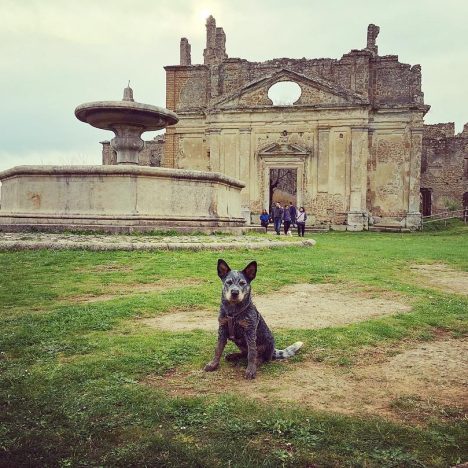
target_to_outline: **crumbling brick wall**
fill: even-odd
[[[424,126],[421,172],[421,188],[432,191],[432,213],[456,207],[462,208],[464,195],[468,190],[468,123],[462,132],[455,136],[454,122]]]
[[[207,36],[203,65],[191,65],[190,45],[185,37],[181,39],[180,65],[165,67],[167,74],[167,107],[172,110],[179,111],[199,108],[204,106],[209,107],[223,96],[230,94],[252,82],[284,69],[309,77],[319,77],[370,100],[370,104],[377,107],[399,104],[423,103],[423,96],[421,89],[421,69],[419,65],[410,66],[399,62],[396,55],[378,56],[376,42],[379,31],[378,26],[368,25],[367,47],[361,50],[353,50],[339,59],[299,59],[281,58],[260,62],[250,62],[244,59],[228,57],[225,44],[227,38],[222,28],[216,27],[215,19],[210,16],[207,21]]]

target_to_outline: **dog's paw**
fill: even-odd
[[[209,362],[204,368],[205,371],[210,372],[214,371],[219,368],[219,363],[217,363]]]
[[[256,369],[251,369],[247,368],[245,374],[245,379],[252,380],[250,379],[255,379],[256,375]]]

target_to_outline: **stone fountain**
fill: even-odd
[[[138,164],[138,155],[145,145],[141,137],[142,132],[159,130],[178,123],[177,115],[167,109],[151,105],[135,102],[133,98],[133,91],[128,83],[128,87],[124,89],[124,95],[122,101],[101,101],[82,104],[75,109],[75,116],[81,121],[88,123],[96,128],[113,131],[116,135],[111,141],[111,147],[117,152],[117,164]]]
[[[124,91],[123,101],[101,101],[82,104],[76,108],[75,114],[78,119],[100,129],[111,130],[116,135],[110,143],[117,154],[117,166],[17,166],[0,173],[1,189],[0,230],[6,231],[41,230],[90,230],[113,232],[124,232],[174,229],[180,231],[219,231],[240,232],[245,222],[241,214],[241,191],[244,186],[242,182],[219,173],[183,170],[174,168],[157,168],[138,165],[139,153],[143,147],[142,132],[160,130],[179,121],[177,115],[167,109],[134,101],[132,89],[128,86]]]

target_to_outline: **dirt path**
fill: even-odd
[[[332,367],[313,362],[281,363],[295,368],[279,377],[267,375],[260,370],[255,381],[243,380],[244,365],[236,367],[224,362],[219,372],[207,373],[200,370],[184,373],[174,373],[165,377],[150,379],[149,384],[160,386],[175,395],[216,394],[230,392],[267,402],[294,402],[313,409],[348,414],[385,416],[397,420],[423,421],[432,416],[452,418],[461,418],[468,408],[468,340],[451,340],[420,344],[378,364],[360,365],[349,369]]]
[[[127,284],[121,284],[111,283],[113,284],[103,286],[101,292],[94,294],[86,294],[71,296],[65,296],[60,299],[67,302],[82,303],[102,302],[139,294],[146,294],[158,292],[168,291],[185,287],[196,286],[202,284],[202,280],[188,279],[184,280],[161,280],[151,283],[141,283],[137,284],[133,283]]]
[[[418,278],[431,287],[447,292],[468,295],[468,272],[453,269],[444,264],[416,264],[411,266],[411,271],[420,277]]]
[[[37,232],[7,233],[0,232],[0,249],[6,250],[67,249],[83,249],[97,251],[121,250],[126,251],[185,250],[204,250],[253,249],[277,248],[294,246],[299,247],[311,247],[315,245],[316,241],[310,238],[305,239],[301,238],[284,236],[258,236],[202,235],[198,236],[188,235],[167,236],[163,235],[145,235],[103,234],[90,233],[86,234],[74,233],[41,233]]]
[[[322,328],[353,323],[385,315],[410,311],[409,306],[397,301],[393,298],[374,297],[382,294],[370,293],[347,287],[330,284],[297,284],[287,286],[278,291],[267,296],[255,296],[254,301],[257,307],[271,328],[308,329]],[[142,321],[147,325],[160,329],[172,331],[180,331],[197,329],[213,331],[217,329],[217,311],[198,310],[176,312]]]

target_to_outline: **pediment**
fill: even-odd
[[[294,107],[299,106],[353,106],[367,104],[367,101],[361,96],[334,83],[319,77],[309,77],[292,71],[287,69],[284,69],[251,82],[234,92],[222,97],[213,103],[213,107],[217,109],[272,106],[273,104],[268,95],[268,90],[273,84],[284,81],[292,81],[298,84],[301,88],[302,92],[300,97],[293,105]]]
[[[301,156],[305,156],[309,153],[306,149],[298,145],[285,142],[276,142],[269,145],[263,148],[258,152],[259,156],[289,155]]]

